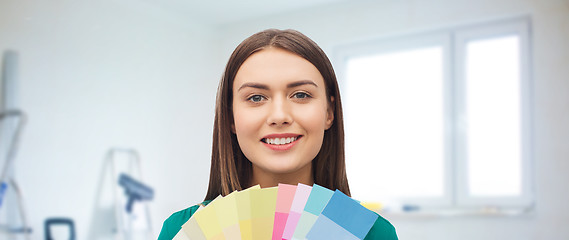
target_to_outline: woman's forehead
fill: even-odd
[[[256,82],[268,84],[282,84],[286,85],[288,81],[309,80],[315,81],[316,85],[324,87],[324,79],[316,67],[312,63],[296,54],[279,48],[268,48],[255,53],[245,60],[238,70],[233,85],[235,91],[246,82]]]

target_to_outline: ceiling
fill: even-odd
[[[276,1],[258,0],[203,0],[199,1],[193,0],[142,0],[161,8],[169,12],[177,13],[183,16],[188,16],[188,18],[206,22],[213,25],[222,25],[237,21],[271,15],[281,13],[288,11],[317,6],[321,6],[348,0],[280,0]]]

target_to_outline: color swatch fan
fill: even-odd
[[[279,184],[278,187],[266,188],[255,186],[245,190],[234,192],[224,197],[218,196],[205,207],[201,207],[183,226],[174,239],[179,240],[212,240],[229,239],[278,240],[307,239],[311,240],[336,239],[364,239],[367,234],[379,216],[375,213],[362,206],[356,201],[338,190],[332,191],[319,185],[309,186],[303,184],[295,185]]]

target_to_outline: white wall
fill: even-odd
[[[339,44],[375,37],[406,33],[526,14],[532,16],[534,35],[535,165],[537,200],[536,214],[532,216],[505,218],[466,217],[418,219],[392,219],[401,239],[569,239],[569,211],[564,207],[569,195],[567,186],[569,167],[569,67],[569,2],[565,0],[485,0],[477,1],[455,0],[348,1],[322,8],[315,8],[214,27],[143,4],[139,1],[84,1],[58,0],[50,2],[5,0],[0,3],[0,50],[13,49],[20,52],[18,105],[30,115],[17,160],[16,177],[26,195],[26,205],[34,230],[33,240],[43,238],[43,222],[47,217],[66,216],[75,219],[79,239],[86,239],[91,230],[104,156],[109,148],[115,146],[135,147],[142,156],[145,181],[157,190],[152,206],[154,231],[157,235],[163,220],[173,212],[201,201],[207,188],[215,91],[223,66],[234,47],[250,34],[266,28],[295,28],[310,36],[329,53]]]
[[[534,88],[532,92],[534,96],[534,153],[537,198],[535,215],[518,217],[443,217],[407,219],[403,218],[391,219],[398,232],[400,239],[478,239],[569,239],[569,228],[565,227],[569,221],[569,211],[566,207],[566,201],[569,197],[569,174],[569,99],[569,18],[569,1],[553,0],[484,0],[478,1],[456,0],[431,0],[427,1],[411,0],[396,1],[384,0],[380,1],[348,2],[343,4],[321,8],[317,8],[226,25],[219,30],[226,36],[224,46],[227,57],[231,48],[247,35],[266,28],[293,28],[299,30],[315,40],[331,56],[335,46],[364,39],[410,33],[524,15],[529,15],[533,22],[533,52]]]
[[[19,51],[20,63],[17,105],[27,113],[29,121],[25,129],[16,163],[16,178],[25,195],[25,204],[33,229],[33,239],[43,239],[43,222],[47,217],[61,216],[74,218],[79,239],[87,239],[94,215],[98,191],[105,154],[110,147],[132,147],[140,152],[143,163],[142,168],[145,182],[154,187],[156,194],[152,205],[153,226],[156,237],[164,219],[172,213],[202,200],[207,188],[214,100],[220,72],[211,52],[215,39],[209,27],[134,1],[15,1],[0,1],[0,50],[11,49]]]

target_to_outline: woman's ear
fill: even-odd
[[[327,130],[332,126],[334,119],[334,105],[335,107],[334,97],[332,96],[331,95],[330,100],[328,106],[327,112],[326,125],[326,130]]]

